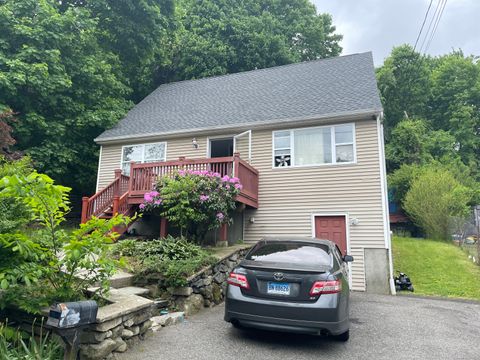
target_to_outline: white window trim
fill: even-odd
[[[346,123],[330,125],[296,128],[272,131],[272,169],[281,169],[302,168],[326,166],[339,166],[357,164],[356,136],[356,128],[355,123],[351,122],[352,123]],[[294,163],[294,138],[293,134],[295,130],[316,129],[320,129],[323,128],[330,128],[332,153],[332,163],[301,165],[294,165],[279,167],[275,167],[275,150],[285,150],[289,148],[275,148],[275,134],[278,132],[290,132],[290,149],[291,163]],[[346,125],[352,125],[352,130],[353,142],[345,143],[335,143],[335,128]],[[336,162],[336,147],[342,145],[353,145],[353,162]]]
[[[159,142],[143,143],[135,144],[123,145],[121,149],[121,155],[120,168],[123,172],[124,156],[124,148],[126,147],[139,146],[143,146],[142,156],[142,160],[139,162],[144,163],[145,161],[145,146],[147,145],[151,145],[164,144],[164,159],[162,160],[157,160],[160,161],[166,161],[167,159],[167,142],[165,141],[163,142]]]

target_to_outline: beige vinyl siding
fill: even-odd
[[[170,139],[160,139],[157,141],[150,141],[146,143],[161,142],[167,142],[166,155],[166,160],[178,160],[179,156],[184,156],[188,158],[205,158],[207,154],[207,136],[196,137],[199,146],[196,150],[193,146],[192,139],[194,137]],[[125,144],[115,145],[103,145],[100,160],[98,179],[98,186],[97,191],[102,189],[110,183],[114,178],[114,170],[121,168],[122,147],[126,145],[141,144],[145,142],[126,142]]]
[[[239,153],[240,153],[240,157],[248,161],[249,153],[249,139],[248,135],[246,135],[236,139],[236,147],[235,151]]]
[[[114,178],[114,170],[121,168],[121,145],[103,145],[101,150],[99,162],[99,168],[97,176],[97,191],[101,190],[109,184]]]
[[[378,144],[377,124],[375,120],[363,120],[355,122],[356,152],[357,162],[353,164],[328,165],[290,168],[272,168],[272,130],[282,129],[252,130],[252,164],[259,172],[259,210],[247,209],[244,218],[244,233],[246,242],[254,242],[267,235],[291,235],[312,236],[312,214],[332,215],[337,214],[348,214],[349,219],[358,218],[358,225],[347,225],[349,234],[350,252],[355,258],[352,268],[352,287],[356,290],[365,291],[364,248],[385,248],[384,229]],[[207,156],[207,136],[195,136],[200,147],[196,150],[192,145],[192,136],[169,139],[160,138],[152,142],[167,141],[167,160],[175,160],[182,156],[189,158],[203,158]],[[113,178],[115,168],[120,168],[122,145],[103,145],[98,176],[99,189],[105,187]],[[246,141],[242,141],[240,148],[242,158],[248,158],[245,145]],[[249,222],[251,217],[255,219],[254,223]],[[135,142],[126,142],[129,146]]]
[[[354,226],[347,224],[350,244],[350,250],[356,261],[352,264],[353,286],[355,290],[365,290],[365,276],[363,262],[363,247],[385,248],[384,228],[378,147],[377,127],[375,119],[355,122],[357,163],[289,168],[272,168],[272,130],[253,131],[252,142],[252,165],[260,172],[259,185],[259,210],[247,210],[245,218],[245,242],[256,241],[267,235],[290,235],[311,236],[313,231],[312,226],[312,214],[325,215],[348,214],[349,219],[358,218],[358,225]],[[254,223],[250,222],[250,217],[254,217]]]

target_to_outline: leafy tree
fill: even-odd
[[[423,57],[419,53],[415,52],[409,44],[393,48],[390,56],[386,59],[382,67],[377,70],[377,76],[378,84],[381,94],[384,108],[386,137],[390,139],[391,132],[398,122],[405,118],[406,114],[411,117],[424,117],[427,113],[427,103],[429,98],[431,85],[430,74],[430,59]]]
[[[62,0],[58,2],[58,6],[63,13],[73,7],[89,9],[91,17],[98,19],[98,30],[96,38],[99,44],[106,52],[117,54],[120,64],[122,74],[127,80],[132,90],[130,98],[137,103],[157,86],[153,74],[159,69],[171,64],[171,53],[174,46],[174,34],[178,26],[174,0]]]
[[[456,147],[456,141],[454,136],[448,132],[443,130],[438,130],[434,131],[429,129],[426,121],[422,119],[405,119],[398,123],[392,132],[390,141],[386,146],[387,169],[390,171],[394,170],[405,164],[415,164],[419,165],[423,164],[427,164],[435,160],[451,160],[459,157]]]
[[[413,120],[407,119],[398,123],[392,132],[391,141],[386,146],[386,156],[388,160],[388,164],[387,166],[389,170],[397,168],[403,164],[422,164],[425,160],[426,154],[425,143],[427,132],[427,126],[423,120]]]
[[[16,142],[12,135],[13,129],[12,125],[17,121],[14,112],[10,110],[6,110],[0,113],[0,156],[10,159],[17,159],[21,157],[21,153],[17,151],[13,151],[11,148]]]
[[[455,51],[449,54],[432,58],[422,56],[406,44],[393,49],[391,54],[385,61],[384,65],[377,70],[377,77],[385,112],[387,170],[389,171],[389,187],[393,192],[396,201],[403,202],[407,193],[416,179],[427,171],[439,171],[448,170],[458,182],[472,191],[474,195],[469,204],[479,203],[480,175],[480,65],[475,57],[463,55],[462,51]],[[460,216],[458,223],[463,222]]]
[[[30,154],[38,169],[47,173],[59,182],[75,187],[78,192],[85,193],[92,191],[96,172],[97,148],[92,141],[101,131],[113,125],[131,105],[125,98],[130,90],[125,84],[117,56],[101,49],[98,40],[98,20],[91,17],[88,9],[72,8],[60,13],[54,0],[5,0],[0,3],[0,108],[7,106],[18,113],[19,122],[13,124],[19,148]]]
[[[205,1],[181,0],[179,4],[182,28],[179,30],[178,41],[171,70],[166,80],[182,80],[249,70],[338,55],[341,50],[339,43],[341,36],[336,33],[329,14],[317,14],[315,7],[307,0],[267,0],[259,2],[254,0],[235,1],[231,0],[209,0]]]
[[[298,61],[338,55],[341,49],[338,43],[342,36],[336,34],[329,15],[316,13],[315,7],[306,0],[275,0],[255,1],[211,0],[205,1],[185,0],[113,0],[4,0],[0,2],[0,109],[10,108],[17,114],[19,122],[7,124],[14,128],[15,148],[28,153],[39,170],[46,173],[60,183],[73,187],[76,194],[91,193],[94,189],[98,147],[92,142],[102,131],[114,125],[132,105],[162,83],[279,65]],[[7,129],[3,120],[2,133]]]
[[[480,169],[480,65],[474,57],[464,57],[460,51],[438,58],[435,67],[432,71],[432,98],[430,102],[432,124],[435,128],[449,131],[456,139],[459,154],[464,163],[476,169]]]
[[[468,216],[470,209],[468,205],[473,197],[472,190],[460,184],[448,170],[438,170],[428,169],[415,179],[414,179],[403,203],[403,208],[416,224],[424,230],[429,238],[440,239],[448,239],[450,227],[454,218],[464,218]]]

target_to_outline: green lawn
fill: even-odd
[[[438,241],[397,237],[393,237],[393,253],[395,274],[401,271],[407,274],[412,280],[416,294],[473,299],[480,300],[480,266],[475,265],[468,257],[466,253],[454,245],[449,243]]]

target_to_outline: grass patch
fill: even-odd
[[[452,244],[440,241],[397,237],[393,237],[393,249],[394,267],[395,273],[402,272],[407,274],[413,282],[416,294],[480,300],[480,267],[474,264],[468,257],[464,251]]]

